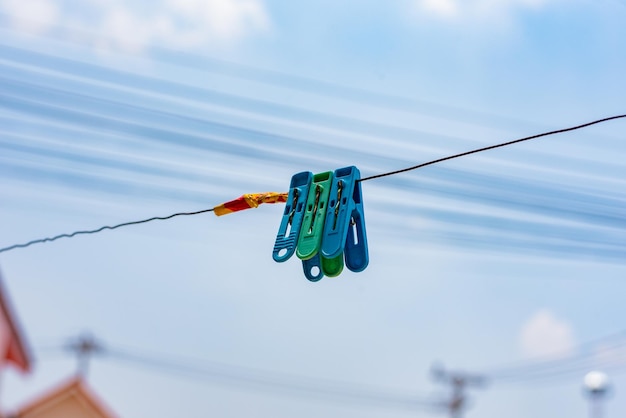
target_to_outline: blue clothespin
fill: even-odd
[[[356,272],[363,271],[369,263],[367,241],[359,171],[354,165],[335,170],[331,188],[320,253],[320,267],[323,274],[332,277],[339,275],[343,269],[344,261],[349,270]]]
[[[273,250],[273,259],[278,262],[283,262],[287,260],[294,254],[298,240],[305,211],[304,210],[309,193],[309,189],[313,178],[313,174],[307,171],[298,173],[292,176],[287,201]]]

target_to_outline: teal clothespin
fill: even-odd
[[[356,167],[350,166],[335,170],[330,193],[328,210],[324,227],[322,246],[320,251],[321,269],[325,275],[332,277],[339,275],[344,267],[344,262],[351,271],[360,272],[367,267],[369,260],[360,181],[360,172]]]
[[[304,214],[304,209],[309,193],[309,188],[313,178],[313,174],[307,171],[293,175],[290,183],[290,187],[286,204],[279,229],[277,234],[273,251],[273,259],[278,262],[283,262],[289,259],[295,251],[299,236]]]

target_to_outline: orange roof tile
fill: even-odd
[[[117,418],[117,416],[95,395],[81,377],[75,377],[57,386],[20,408],[14,416],[21,418],[44,418],[50,416],[58,416],[58,411],[53,411],[60,403],[70,400],[80,405],[81,410],[85,412],[85,417],[110,418]]]

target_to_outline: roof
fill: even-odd
[[[32,357],[28,349],[15,315],[10,304],[10,299],[4,287],[1,272],[0,274],[0,313],[6,320],[10,332],[9,345],[3,359],[12,364],[22,371],[27,372],[31,371],[32,361]]]
[[[75,377],[55,387],[46,393],[20,408],[16,413],[10,416],[17,418],[54,418],[58,417],[69,418],[117,418],[117,416],[95,395],[81,377]]]

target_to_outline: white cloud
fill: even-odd
[[[455,0],[421,0],[418,2],[418,6],[425,11],[436,15],[442,17],[446,17],[448,18],[456,16],[459,10],[459,3]]]
[[[0,0],[0,9],[13,18],[14,25],[20,29],[40,34],[45,32],[53,23],[90,31],[95,34],[94,44],[104,48],[140,51],[150,44],[165,45],[184,49],[226,44],[230,45],[252,35],[268,31],[271,27],[269,15],[262,0],[170,0],[129,2],[118,0],[87,0],[74,4],[69,0]]]
[[[167,0],[168,10],[193,25],[198,29],[206,25],[213,35],[223,39],[239,38],[244,35],[250,30],[266,30],[269,25],[269,20],[262,3],[257,0]]]
[[[537,10],[556,0],[414,0],[420,15],[425,16],[429,16],[455,22],[472,22],[483,23],[487,21],[509,20],[513,14],[517,11],[526,9]]]
[[[572,329],[569,323],[563,320],[557,318],[548,310],[543,309],[537,312],[524,324],[520,332],[519,338],[522,352],[525,356],[532,357],[566,357],[571,354],[575,344],[575,340]]]
[[[46,32],[59,18],[59,9],[57,5],[54,1],[44,0],[0,0],[0,10],[12,17],[11,22],[12,26],[21,31],[34,34],[41,34]]]

